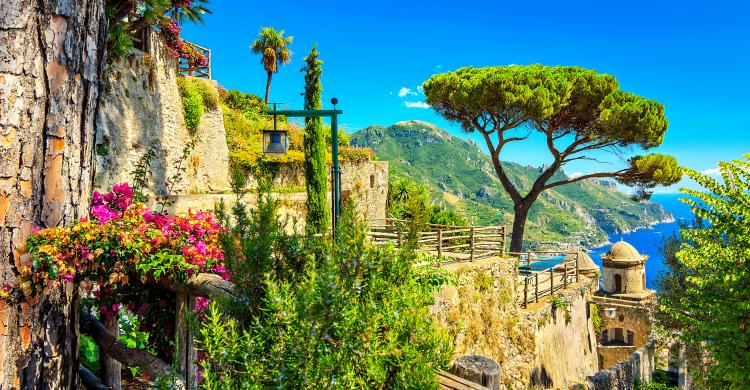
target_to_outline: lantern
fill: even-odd
[[[280,157],[286,154],[288,150],[288,136],[286,130],[263,130],[262,147],[263,153],[268,156],[275,157]]]

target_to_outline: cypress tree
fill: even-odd
[[[319,116],[314,118],[305,118],[304,147],[305,158],[304,162],[307,198],[306,203],[307,210],[306,227],[309,234],[320,233],[326,230],[328,226],[327,189],[327,180],[325,156],[325,150],[326,146],[322,120]],[[304,109],[309,110],[318,110],[322,108],[321,98],[322,88],[321,82],[322,66],[322,61],[318,60],[317,43],[305,59],[306,64],[302,69],[305,75]]]

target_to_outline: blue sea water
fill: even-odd
[[[655,289],[655,281],[657,276],[660,271],[666,268],[664,264],[659,250],[664,239],[669,237],[678,231],[679,227],[677,221],[681,220],[690,221],[692,216],[689,206],[678,200],[686,196],[682,194],[656,194],[652,196],[651,201],[661,204],[666,210],[672,213],[676,221],[671,223],[665,223],[654,225],[652,227],[625,234],[614,234],[609,236],[609,241],[613,243],[623,240],[634,246],[640,253],[648,256],[646,263],[646,284],[648,288]],[[594,261],[597,265],[601,266],[601,255],[607,253],[611,246],[610,244],[602,247],[592,249],[591,256]]]

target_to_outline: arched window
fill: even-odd
[[[619,293],[623,292],[622,285],[622,279],[621,275],[617,274],[616,273],[614,278],[615,282],[615,293]]]

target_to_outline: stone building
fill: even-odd
[[[641,255],[633,246],[626,242],[620,241],[612,246],[608,253],[602,256],[602,284],[593,299],[598,308],[602,322],[598,348],[599,357],[601,368],[607,368],[619,362],[627,360],[630,355],[647,343],[651,334],[652,316],[652,310],[655,300],[655,291],[646,288],[645,277],[645,263],[647,256]]]
[[[631,245],[623,240],[614,244],[606,255],[602,255],[603,276],[602,291],[616,297],[624,298],[643,299],[655,294],[655,292],[646,288],[645,267],[646,256],[639,254],[637,250]]]

